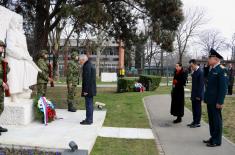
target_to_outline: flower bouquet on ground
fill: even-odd
[[[56,113],[54,104],[45,97],[40,97],[36,99],[35,98],[34,105],[35,117],[36,119],[42,121],[46,126],[48,122],[50,122],[54,121],[56,117]]]

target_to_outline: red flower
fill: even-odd
[[[48,118],[51,120],[53,120],[55,116],[55,111],[53,109],[49,108],[47,110]]]

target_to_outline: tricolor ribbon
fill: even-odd
[[[48,122],[47,107],[47,101],[45,97],[40,97],[39,102],[38,100],[38,105],[39,109],[43,112],[44,116],[44,123],[46,126]]]

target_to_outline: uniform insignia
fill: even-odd
[[[227,73],[224,73],[224,76],[227,77]]]
[[[212,74],[216,75],[219,74],[215,72]]]

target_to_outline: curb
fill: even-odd
[[[159,155],[165,155],[165,152],[164,152],[162,144],[160,143],[159,136],[157,133],[158,132],[153,132],[154,128],[153,130],[153,125],[151,120],[149,112],[146,106],[145,99],[146,98],[148,97],[146,97],[145,96],[142,100],[146,113],[149,121],[150,126],[152,130],[153,134],[155,138],[155,143],[156,141],[157,148],[159,152]],[[151,96],[155,96],[156,95],[151,95]],[[149,95],[148,98],[149,97],[150,97]]]

